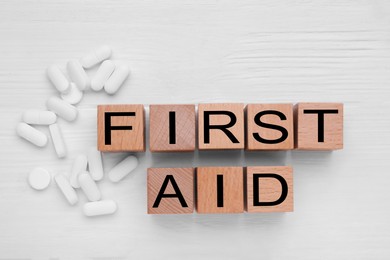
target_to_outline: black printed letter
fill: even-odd
[[[104,132],[105,130],[105,145],[111,145],[111,131],[114,130],[132,130],[132,126],[111,126],[111,117],[116,116],[134,116],[136,115],[135,112],[105,112],[105,117],[104,119],[105,123],[105,127]]]
[[[153,208],[158,208],[162,198],[178,198],[180,202],[182,207],[188,207],[188,206],[176,182],[173,176],[174,175],[167,175],[165,178],[161,188],[153,205]],[[164,194],[169,182],[171,182],[171,184],[175,192],[174,194]]]
[[[263,115],[274,115],[278,116],[281,120],[287,120],[286,116],[282,113],[280,111],[272,110],[265,110],[267,111],[262,111],[256,114],[254,118],[254,121],[258,126],[266,128],[273,129],[280,131],[283,134],[280,138],[272,140],[262,138],[258,133],[253,133],[253,136],[258,142],[266,144],[275,144],[280,143],[287,139],[288,135],[288,131],[284,127],[276,125],[265,123],[260,120]]]

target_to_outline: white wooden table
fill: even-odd
[[[390,141],[389,137],[390,87],[390,1],[284,1],[280,0],[258,1],[184,1],[180,0],[158,1],[9,1],[0,2],[0,259],[304,259],[390,259]],[[106,103],[191,103],[224,101],[250,103],[316,101],[343,102],[345,106],[345,149],[337,152],[223,152],[152,155],[148,152],[139,155],[140,167],[119,184],[113,184],[106,179],[99,184],[104,197],[117,201],[120,210],[115,215],[90,219],[83,216],[81,209],[86,198],[80,193],[80,202],[74,208],[68,205],[53,183],[45,192],[36,192],[25,183],[28,172],[36,166],[46,167],[52,174],[70,170],[73,159],[96,142],[96,105]],[[146,214],[146,167],[233,165],[292,165],[294,169],[295,212],[282,214],[188,215],[156,216]],[[23,110],[44,108],[46,99],[57,93],[45,77],[45,68],[55,62],[63,67],[68,59],[78,58],[92,48],[102,44],[110,44],[114,50],[113,60],[128,64],[131,68],[131,77],[116,96],[111,97],[101,93],[87,93],[79,107],[79,117],[73,125],[59,120],[69,151],[68,158],[61,160],[57,159],[51,143],[44,149],[38,149],[17,137],[14,130]],[[104,162],[107,171],[125,154],[104,154]]]

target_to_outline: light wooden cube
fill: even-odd
[[[197,213],[242,213],[244,210],[244,196],[243,173],[243,167],[197,167]]]
[[[199,138],[198,142],[200,150],[233,149],[244,149],[245,144],[244,133],[244,105],[236,103],[223,103],[219,104],[198,104],[198,132]],[[207,129],[207,125],[216,127],[220,126],[224,130],[218,129]]]
[[[145,126],[144,105],[98,105],[98,116],[97,120],[98,124],[98,150],[108,152],[138,152],[145,151]]]
[[[148,168],[147,179],[148,212],[148,214],[188,214],[193,213],[194,209],[194,168]]]
[[[247,167],[246,172],[247,198],[247,213],[266,212],[290,212],[294,210],[293,191],[293,175],[291,167],[279,166],[258,166],[254,167]]]
[[[298,103],[294,108],[295,126],[296,130],[295,131],[295,148],[302,150],[334,150],[343,148],[343,103]],[[322,121],[324,125],[320,125]]]
[[[195,115],[195,105],[150,105],[149,109],[150,125],[150,151],[155,152],[176,152],[195,151],[195,124],[196,120]]]
[[[246,138],[246,150],[289,150],[294,149],[294,129],[293,108],[293,104],[248,104],[246,108],[247,127]]]

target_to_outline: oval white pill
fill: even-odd
[[[108,59],[111,55],[112,51],[110,47],[108,46],[102,46],[92,51],[83,57],[80,62],[84,68],[90,68],[103,61],[104,60]]]
[[[87,157],[88,159],[88,165],[90,174],[93,180],[98,181],[102,179],[104,174],[102,158],[101,152],[96,149],[95,147],[91,147],[88,151]]]
[[[77,203],[78,201],[78,199],[76,191],[73,189],[65,175],[61,174],[57,174],[54,178],[55,181],[57,185],[63,194],[65,198],[66,198],[70,205],[73,205]]]
[[[78,112],[76,107],[75,107],[61,99],[57,97],[53,96],[48,99],[46,103],[47,108],[51,111],[55,113],[60,117],[68,121],[74,121],[77,117]]]
[[[61,94],[61,98],[68,103],[73,105],[78,103],[82,100],[83,94],[83,93],[73,82],[71,83],[70,84],[70,88],[68,92],[67,93],[63,93]]]
[[[67,68],[70,78],[76,85],[79,89],[83,91],[87,89],[90,85],[90,81],[85,71],[78,60],[70,60],[67,64]]]
[[[24,122],[28,124],[39,125],[49,125],[55,123],[57,118],[56,114],[50,111],[36,110],[31,109],[24,112],[22,118]]]
[[[137,167],[138,163],[138,161],[137,157],[133,156],[128,156],[114,167],[108,174],[109,178],[112,182],[118,182],[126,176]]]
[[[101,65],[94,76],[91,81],[91,88],[95,91],[100,91],[111,75],[115,69],[115,65],[112,61],[108,60],[105,60]]]
[[[49,172],[46,169],[38,167],[34,169],[29,173],[28,180],[29,185],[34,189],[38,190],[42,190],[48,187],[51,181],[51,176]]]
[[[64,92],[68,91],[69,87],[69,82],[68,80],[62,71],[55,65],[52,65],[47,68],[47,75],[50,80],[55,87],[59,92]]]
[[[114,201],[110,200],[101,200],[103,201],[89,202],[83,205],[83,211],[86,216],[95,216],[111,214],[115,213],[117,209],[117,205]]]
[[[101,199],[101,194],[96,184],[93,180],[90,175],[86,170],[85,172],[80,174],[79,176],[79,180],[80,188],[82,189],[89,201],[97,201]]]
[[[37,146],[42,147],[44,147],[47,143],[47,137],[45,134],[31,126],[25,123],[18,123],[17,128],[16,126],[16,131],[19,136],[23,138]]]
[[[120,66],[118,67],[117,67],[109,78],[106,82],[104,86],[105,91],[109,94],[111,95],[116,93],[121,86],[129,75],[129,68],[126,66]]]
[[[70,182],[73,188],[80,188],[80,186],[78,180],[79,175],[87,170],[87,165],[88,163],[87,158],[85,155],[82,154],[78,155],[74,161],[71,172],[70,178]]]
[[[64,141],[59,127],[58,124],[53,124],[49,126],[49,129],[54,147],[57,154],[58,158],[62,158],[66,156],[66,146]]]

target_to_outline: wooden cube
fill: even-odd
[[[293,198],[293,176],[291,167],[277,166],[257,166],[255,167],[247,167],[246,172],[247,198],[247,209],[248,213],[263,212],[292,212],[294,207]]]
[[[148,212],[148,214],[186,214],[193,213],[194,207],[194,168],[148,168],[147,179]]]
[[[155,152],[174,152],[195,151],[195,124],[196,120],[195,115],[195,105],[150,105],[149,109],[150,125],[150,151]]]
[[[334,150],[343,148],[343,103],[299,103],[294,107],[295,129],[295,148],[302,150]]]
[[[144,105],[98,105],[98,116],[97,120],[98,124],[98,150],[108,152],[136,152],[145,151],[145,132]]]
[[[293,104],[248,104],[246,108],[247,129],[246,136],[246,150],[289,150],[294,149],[294,129],[293,108]]]
[[[244,196],[243,173],[243,167],[197,167],[197,213],[242,213],[244,210]]]
[[[229,149],[243,149],[245,144],[244,133],[244,105],[236,103],[223,103],[219,104],[198,104],[198,121],[199,149],[202,150]]]

